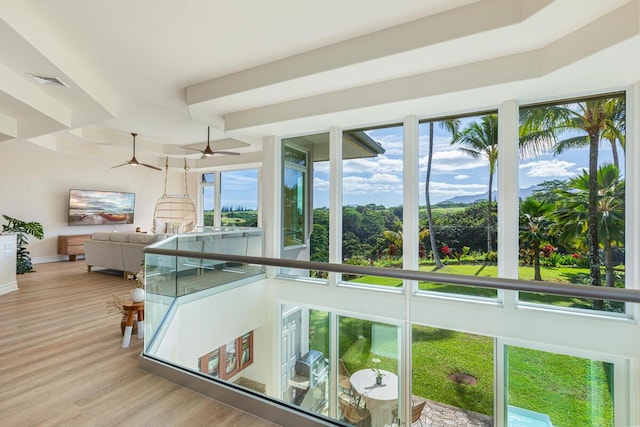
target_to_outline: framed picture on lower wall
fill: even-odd
[[[211,376],[223,379],[229,379],[253,363],[253,330],[239,337],[234,339],[222,346],[199,358],[198,363],[200,372],[206,373]]]

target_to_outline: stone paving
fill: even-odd
[[[413,398],[417,401],[426,400],[427,402],[421,416],[422,425],[426,427],[451,427],[455,426],[476,427],[493,427],[493,421],[492,417],[482,414],[466,410],[445,404],[421,398],[417,396]],[[420,422],[416,422],[416,426],[420,426]]]

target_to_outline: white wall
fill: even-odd
[[[65,257],[57,255],[57,235],[62,234],[82,234],[97,231],[131,231],[138,227],[145,231],[151,231],[154,210],[157,199],[163,194],[165,173],[142,167],[110,168],[119,162],[111,160],[56,152],[25,142],[11,141],[0,144],[0,213],[25,221],[38,221],[44,226],[45,238],[41,241],[31,237],[28,248],[34,263],[55,261]],[[68,193],[71,188],[82,189],[124,191],[136,193],[134,224],[124,225],[80,226],[69,227],[67,223]],[[184,175],[182,169],[168,172],[167,194],[184,194]],[[189,191],[192,197],[196,200],[197,185],[192,182],[196,179],[190,176]],[[4,220],[0,218],[0,224],[5,224]]]
[[[259,281],[227,291],[223,293],[180,304],[155,354],[157,356],[193,370],[198,370],[198,358],[210,352],[232,340],[252,330],[254,331],[254,364],[242,372],[242,376],[266,384],[272,368],[272,353],[264,350],[265,343],[270,342],[274,339],[268,335],[271,329],[262,326],[267,323],[267,297],[265,281]]]
[[[13,291],[18,289],[16,278],[16,234],[6,234],[4,235],[0,235],[0,295],[9,292]]]

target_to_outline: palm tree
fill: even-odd
[[[521,205],[520,210],[522,217],[519,236],[521,242],[529,244],[533,253],[534,275],[534,280],[542,281],[540,269],[540,248],[543,241],[547,240],[551,224],[550,215],[554,208],[554,205],[549,203],[544,200],[539,200],[529,196]]]
[[[618,141],[624,153],[626,146],[626,111],[625,100],[622,98],[614,98],[612,102],[606,106],[611,110],[606,113],[610,118],[606,128],[602,133],[602,138],[606,139],[610,142],[611,146],[614,166],[620,171],[619,157],[617,147],[616,141]]]
[[[589,149],[587,217],[586,216],[588,249],[590,265],[590,284],[596,286],[601,286],[600,262],[598,224],[598,184],[597,180],[598,166],[598,151],[600,139],[606,136],[615,123],[615,113],[620,109],[613,104],[622,102],[620,97],[615,98],[598,98],[568,105],[554,105],[521,109],[520,146],[524,153],[538,153],[550,148],[558,155],[568,149],[580,147],[588,145]],[[559,137],[567,133],[575,133],[575,131],[583,132],[587,135],[572,136],[560,141]]]
[[[433,150],[434,135],[433,126],[433,120],[429,124],[429,143],[427,167],[425,182],[425,188],[426,210],[428,225],[430,244],[436,268],[439,269],[443,267],[443,265],[440,259],[436,246],[435,235],[430,200],[430,180]]]
[[[603,248],[605,271],[605,282],[607,287],[613,287],[615,283],[613,253],[613,245],[624,241],[624,212],[625,208],[624,201],[625,181],[620,179],[618,168],[611,164],[600,166],[597,173],[597,180],[598,184],[597,199],[598,223],[600,242]],[[563,197],[557,210],[558,225],[562,224],[560,232],[563,239],[567,241],[582,239],[588,227],[588,220],[587,203],[589,187],[589,176],[584,170],[583,173],[569,181],[569,190],[562,192]]]
[[[436,244],[434,227],[430,201],[430,183],[431,169],[433,154],[434,132],[434,125],[432,120],[429,124],[429,145],[427,163],[427,168],[425,182],[425,188],[426,210],[431,250],[434,258],[436,268],[441,268],[443,267]],[[440,122],[440,123],[443,128],[451,132],[453,136],[459,125],[459,119],[450,119]]]
[[[489,166],[488,200],[487,209],[487,252],[493,251],[492,236],[492,193],[493,179],[496,170],[498,154],[498,117],[496,113],[483,116],[479,122],[475,121],[471,123],[465,128],[459,131],[454,132],[453,144],[457,143],[464,147],[458,148],[468,155],[474,158],[484,157],[488,160]]]

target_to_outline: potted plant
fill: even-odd
[[[145,297],[145,278],[144,271],[142,270],[136,274],[132,274],[127,277],[134,282],[136,287],[131,291],[130,296],[133,302],[140,302],[144,301]]]
[[[380,362],[382,361],[378,358],[372,358],[372,362],[374,363],[374,367],[370,369],[375,373],[376,382],[376,385],[382,385],[382,377],[383,375],[379,367]]]
[[[115,293],[113,294],[106,304],[108,313],[117,313],[121,315],[121,333],[124,335],[128,312],[123,307],[125,300],[130,299],[136,302],[143,301],[145,296],[144,285],[144,272],[142,270],[136,274],[129,275],[128,278],[135,283],[134,289],[127,295],[119,295]],[[134,318],[132,334],[137,334],[137,322]]]
[[[43,239],[44,235],[43,226],[37,222],[26,222],[4,215],[3,218],[8,222],[2,226],[2,233],[16,233],[16,274],[22,274],[34,271],[32,265],[31,257],[26,247],[28,243],[28,234],[40,240]]]

